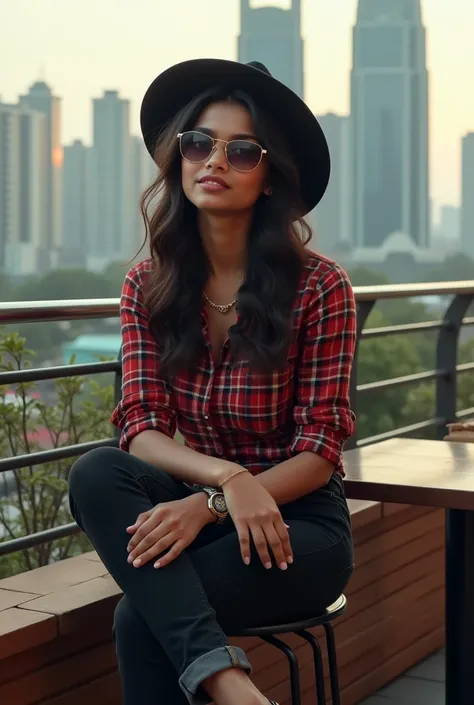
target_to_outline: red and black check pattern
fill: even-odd
[[[334,464],[338,472],[343,472],[341,454],[343,444],[354,430],[354,417],[349,404],[350,377],[356,339],[356,311],[352,288],[345,272],[332,261],[312,253],[303,273],[294,309],[294,335],[284,370],[266,375],[249,373],[244,362],[234,363],[225,344],[219,365],[214,364],[208,339],[205,310],[202,316],[202,331],[208,350],[195,369],[182,373],[169,384],[161,378],[158,349],[148,330],[147,310],[143,302],[143,287],[151,268],[151,260],[139,263],[126,275],[121,298],[121,319],[123,342],[123,374],[122,397],[112,416],[112,422],[121,429],[120,447],[126,451],[132,438],[145,430],[154,429],[172,437],[178,428],[187,445],[199,452],[237,462],[255,474],[306,450],[317,453]]]

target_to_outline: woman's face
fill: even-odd
[[[226,157],[226,142],[233,140],[246,140],[258,145],[250,114],[243,105],[233,102],[216,102],[204,109],[192,129],[221,141],[214,142],[214,149],[201,163],[195,163],[182,158],[182,185],[185,195],[198,209],[215,212],[247,210],[252,208],[262,193],[269,193],[267,178],[268,172],[266,154],[262,155],[260,163],[250,171],[240,171],[230,165]],[[194,158],[199,158],[199,151],[205,149],[206,137],[203,143],[198,143],[190,155]],[[257,147],[250,149],[256,159],[261,154]],[[235,158],[240,169],[242,164],[239,160],[240,150],[236,151]],[[243,167],[247,165],[248,157],[243,156]]]

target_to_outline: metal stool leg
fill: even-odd
[[[262,636],[261,638],[266,642],[282,651],[286,656],[289,664],[292,705],[301,705],[301,698],[298,661],[294,651],[284,642],[273,636]]]
[[[336,647],[333,628],[330,623],[324,623],[324,627],[326,635],[327,648],[330,678],[332,698],[332,705],[340,705],[340,693],[338,675]]]
[[[323,663],[322,659],[321,648],[318,641],[314,635],[305,630],[297,633],[300,637],[307,641],[311,646],[313,653],[315,676],[315,680],[317,699],[318,705],[326,705]]]

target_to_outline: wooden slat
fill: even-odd
[[[40,646],[23,651],[1,661],[0,670],[0,685],[8,681],[19,678],[32,672],[38,671],[47,666],[77,653],[90,650],[96,645],[110,640],[111,630],[110,618],[104,619],[102,618],[88,624],[88,628],[71,636],[64,636],[60,635],[47,643],[42,643]]]
[[[11,655],[50,641],[58,635],[58,623],[56,617],[38,612],[22,610],[17,607],[0,611],[0,662]]]
[[[116,666],[116,660],[112,642],[96,646],[91,649],[61,660],[42,669],[0,686],[0,702],[10,705],[33,705],[39,701],[58,695],[64,691],[71,690],[85,682],[101,676],[105,673],[112,671]]]
[[[103,675],[103,676],[80,687],[51,699],[46,700],[41,702],[41,705],[82,705],[86,704],[95,705],[121,705],[120,682],[117,672],[111,672]]]

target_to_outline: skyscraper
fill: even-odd
[[[42,245],[42,268],[47,268],[55,265],[56,256],[61,244],[61,174],[63,157],[61,135],[61,100],[53,95],[49,86],[43,80],[33,84],[26,95],[20,97],[20,103],[46,115],[47,143],[46,184],[46,228],[45,239]]]
[[[442,237],[455,243],[459,246],[460,232],[460,208],[453,205],[443,205],[440,207],[439,222],[439,230]]]
[[[131,206],[132,226],[131,241],[136,252],[141,246],[145,235],[145,230],[143,220],[140,209],[140,201],[143,193],[153,182],[158,175],[157,167],[147,150],[141,137],[135,136],[131,137],[132,145],[132,165],[131,169],[132,177],[131,190],[130,194],[131,198]]]
[[[393,232],[402,232],[408,235],[416,245],[426,248],[429,244],[428,126],[428,76],[426,65],[425,30],[422,21],[420,0],[359,0],[356,25],[353,30],[353,66],[351,78],[351,113],[352,125],[354,208],[353,213],[354,245],[358,247],[379,247]]]
[[[63,183],[62,198],[62,241],[61,266],[84,266],[87,262],[87,256],[90,239],[90,205],[89,190],[91,186],[90,174],[91,148],[86,146],[79,140],[75,140],[72,144],[64,147]]]
[[[287,10],[275,7],[250,8],[250,0],[241,0],[241,26],[238,44],[238,60],[243,63],[258,61],[264,64],[274,76],[296,92],[299,96],[303,98],[304,86],[303,53],[303,40],[301,36],[301,0],[292,0],[291,9]]]
[[[40,248],[46,237],[47,213],[47,121],[45,115],[24,105],[0,104],[0,270],[14,276],[34,275],[38,273]]]
[[[132,256],[134,245],[132,241],[131,194],[131,143],[129,122],[130,104],[128,100],[122,99],[116,91],[104,91],[103,97],[93,100],[93,134],[91,186],[94,193],[94,203],[90,204],[94,212],[91,239],[88,249],[89,266],[94,269],[99,269],[111,262]]]
[[[334,251],[344,242],[350,241],[352,235],[351,228],[351,176],[350,161],[351,157],[350,140],[350,122],[349,117],[330,113],[318,117],[319,121],[327,139],[331,156],[331,176],[328,188],[322,200],[310,215],[310,221],[314,228],[314,235],[312,241],[312,248],[324,254],[329,254]]]
[[[462,142],[462,196],[461,219],[461,240],[462,250],[474,258],[474,132],[470,132],[463,137]]]

